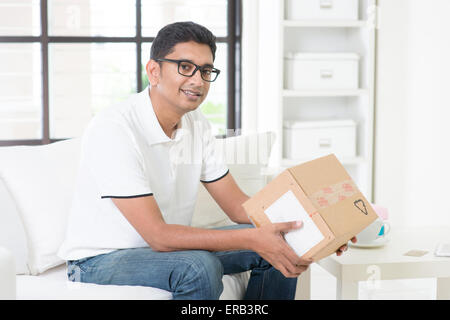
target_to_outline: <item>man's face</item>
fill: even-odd
[[[205,81],[201,77],[200,69],[191,77],[187,77],[179,74],[177,63],[169,62],[160,62],[160,67],[159,74],[155,80],[157,81],[156,87],[159,95],[169,104],[173,106],[176,110],[182,113],[188,112],[196,109],[205,99],[209,90],[210,83]],[[182,60],[188,60],[200,66],[209,65],[213,66],[213,58],[211,50],[209,46],[205,44],[201,44],[191,41],[177,44],[174,48],[173,52],[164,57],[165,59]]]

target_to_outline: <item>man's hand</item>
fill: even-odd
[[[287,243],[284,238],[284,234],[292,230],[300,228],[303,222],[299,221],[297,222],[288,222],[271,224],[258,228],[254,229],[257,234],[255,238],[255,247],[252,249],[257,253],[285,276],[291,278],[298,277],[302,272],[306,271],[308,267],[312,262],[300,258]]]
[[[343,254],[343,252],[347,251],[348,247],[347,245],[345,245],[341,246],[336,252],[336,255],[339,256]],[[351,239],[352,243],[356,243],[358,238],[354,237]]]

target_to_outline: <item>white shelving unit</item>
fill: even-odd
[[[283,140],[283,122],[289,120],[308,121],[338,119],[353,119],[357,124],[356,157],[340,159],[343,164],[358,186],[368,199],[372,201],[373,158],[374,100],[375,64],[376,0],[359,0],[359,15],[358,20],[300,20],[296,21],[286,19],[286,0],[277,1],[279,8],[273,7],[274,15],[278,15],[278,36],[280,40],[278,52],[274,49],[271,56],[279,58],[280,73],[274,75],[275,79],[272,84],[278,81],[278,115],[273,112],[272,123],[268,126],[275,130],[277,135],[277,141],[274,147],[275,157],[274,162],[280,171],[289,167],[312,159],[284,159]],[[354,90],[287,90],[284,81],[284,57],[287,52],[318,53],[332,53],[349,52],[360,55],[359,68],[359,88]],[[270,53],[262,53],[263,58]]]

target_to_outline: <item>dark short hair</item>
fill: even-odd
[[[150,55],[150,59],[156,59],[163,58],[172,52],[175,45],[179,43],[194,41],[201,44],[206,44],[210,47],[214,62],[216,49],[216,37],[204,26],[188,21],[190,22],[177,22],[167,25],[160,30],[152,44]]]

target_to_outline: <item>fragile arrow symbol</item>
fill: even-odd
[[[367,209],[363,200],[359,199],[359,200],[354,201],[354,205],[363,213],[366,215],[368,215]]]

